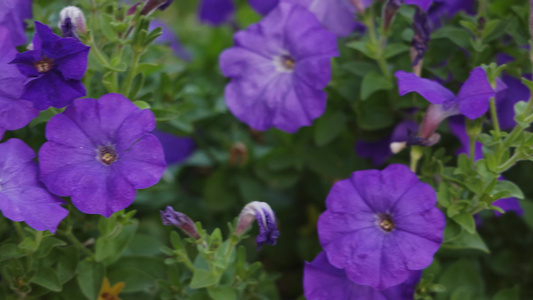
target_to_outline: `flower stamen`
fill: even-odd
[[[52,69],[53,65],[53,60],[46,57],[43,57],[42,60],[34,62],[34,66],[36,70],[40,73],[44,73],[49,71]]]
[[[97,159],[101,161],[102,163],[106,165],[110,165],[116,161],[118,157],[118,155],[116,152],[115,148],[112,146],[103,146],[98,149],[98,154]]]

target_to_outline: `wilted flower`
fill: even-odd
[[[141,0],[135,4],[130,7],[127,12],[127,16],[128,15],[136,14],[135,13],[140,5],[142,5],[142,8],[140,14],[143,15],[149,15],[155,11],[157,9],[161,10],[165,10],[167,8],[172,4],[173,0]]]
[[[278,230],[277,231],[276,217],[275,213],[267,203],[255,201],[247,204],[241,212],[239,217],[237,227],[235,232],[237,235],[241,235],[250,227],[254,220],[257,220],[260,232],[256,238],[256,242],[259,250],[264,244],[275,245],[280,234]]]
[[[5,217],[13,221],[19,222],[23,221],[36,230],[42,231],[47,230],[55,232],[59,223],[67,216],[68,212],[65,208],[61,207],[62,202],[56,197],[50,194],[38,180],[38,171],[37,164],[33,161],[35,157],[35,152],[27,145],[23,141],[16,139],[10,139],[0,145],[0,209]]]
[[[229,161],[230,166],[241,166],[245,165],[248,159],[248,150],[245,144],[241,142],[237,142],[232,145],[232,146],[230,150]]]
[[[194,223],[188,216],[180,212],[176,212],[171,206],[167,206],[165,210],[160,212],[163,224],[167,226],[172,225],[180,229],[191,237],[199,240],[200,236]]]
[[[225,92],[226,103],[233,114],[240,120],[257,130],[266,130],[273,127],[289,132],[296,132],[300,127],[311,125],[313,120],[323,114],[326,106],[327,95],[322,89],[329,83],[331,76],[330,59],[338,54],[336,38],[330,31],[324,30],[314,15],[301,6],[281,2],[277,8],[257,24],[251,25],[247,30],[238,32],[234,37],[235,46],[223,52],[220,58],[220,66],[224,75],[233,79],[227,86]]]
[[[87,30],[85,18],[83,12],[77,7],[73,6],[69,6],[62,9],[60,13],[60,20],[58,26],[62,31],[63,37],[71,37],[75,38],[79,40],[79,33],[85,34]]]
[[[22,98],[33,102],[35,108],[39,110],[45,110],[51,106],[58,108],[64,107],[68,105],[75,99],[86,95],[86,90],[80,80],[83,78],[87,67],[87,60],[90,47],[85,45],[73,38],[62,38],[54,34],[51,28],[39,22],[35,22],[36,34],[33,40],[33,45],[34,49],[23,53],[19,53],[11,63],[16,64],[20,71],[28,78]]]
[[[388,299],[393,300],[410,300],[414,299],[415,287],[421,276],[422,271],[412,271],[406,281],[398,285],[382,290],[378,290],[366,285],[359,285],[353,282],[346,276],[346,272],[331,265],[328,260],[325,252],[321,252],[311,263],[305,263],[303,284],[304,294],[307,300],[323,300],[327,299],[336,300],[384,300]]]
[[[399,92],[402,96],[411,92],[416,92],[432,104],[429,106],[422,124],[419,129],[418,136],[420,140],[419,144],[429,146],[435,142],[430,141],[436,129],[443,120],[451,116],[462,114],[471,119],[475,119],[481,116],[488,111],[490,98],[495,96],[497,92],[501,91],[505,88],[505,84],[498,79],[496,91],[494,90],[488,80],[485,72],[480,66],[471,71],[469,78],[465,82],[456,97],[452,92],[435,81],[418,77],[414,74],[401,71],[396,72],[395,75],[398,79]]]
[[[10,33],[8,29],[0,26],[0,117],[0,140],[6,130],[16,130],[25,126],[34,118],[38,116],[38,112],[33,106],[31,102],[20,98],[23,93],[26,77],[19,71],[17,67],[8,63],[18,54],[10,37]]]
[[[320,217],[318,223],[318,232],[320,241],[329,261],[334,267],[345,270],[349,279],[359,285],[368,285],[374,288],[383,289],[405,282],[413,271],[422,270],[431,264],[433,256],[442,243],[445,224],[444,214],[435,206],[437,201],[434,189],[429,185],[418,180],[417,176],[404,165],[392,164],[382,171],[372,170],[354,172],[351,178],[339,181],[333,186],[326,200],[326,210]]]
[[[102,285],[98,298],[98,300],[121,300],[118,296],[125,286],[125,282],[119,282],[112,286],[114,287],[110,287],[110,283],[107,277],[105,277],[102,283]]]
[[[32,18],[32,0],[0,0],[0,25],[8,29],[9,31],[12,43],[16,46],[20,46],[25,44],[27,40],[25,33],[25,25],[24,20]]]
[[[70,196],[74,205],[83,212],[108,216],[129,206],[135,198],[136,190],[150,187],[159,181],[166,167],[162,146],[156,137],[148,133],[155,128],[155,117],[149,109],[142,110],[122,95],[118,94],[106,94],[98,100],[88,98],[75,100],[65,111],[51,118],[46,127],[46,136],[48,140],[39,151],[41,178],[51,192],[61,196]]]

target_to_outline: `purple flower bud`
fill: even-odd
[[[195,239],[200,239],[200,236],[193,221],[186,215],[180,212],[176,212],[171,206],[167,206],[164,211],[160,211],[163,224],[168,226],[172,225],[180,229],[191,237]]]
[[[250,227],[254,220],[257,220],[260,232],[256,238],[256,242],[259,250],[263,244],[275,245],[280,234],[277,229],[275,213],[267,203],[255,201],[246,205],[241,212],[239,218],[237,227],[235,232],[237,235],[241,235]]]
[[[77,7],[73,6],[69,6],[62,9],[60,13],[60,20],[58,26],[62,31],[63,37],[73,37],[79,40],[79,33],[85,34],[87,30],[85,18],[83,12]]]
[[[387,32],[397,11],[401,5],[402,4],[400,0],[387,0],[383,7],[382,13],[382,17],[384,24],[384,30]]]
[[[428,47],[428,43],[430,38],[430,32],[427,13],[422,8],[417,7],[416,12],[414,17],[414,21],[413,25],[415,34],[412,41],[412,47],[414,54],[412,58],[412,66],[417,67],[423,58],[426,51]],[[420,75],[420,72],[417,73]]]
[[[135,14],[136,10],[139,5],[143,5],[143,7],[140,13],[142,15],[149,15],[157,9],[164,10],[171,4],[172,4],[173,0],[142,0],[132,6],[128,9],[127,15],[130,15]]]

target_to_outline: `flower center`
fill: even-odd
[[[45,57],[43,57],[42,60],[35,62],[34,61],[34,66],[39,73],[43,73],[47,72],[51,70],[53,66],[53,60]]]
[[[283,54],[274,58],[274,65],[276,66],[276,70],[279,72],[291,73],[294,69],[296,64],[296,61],[291,55],[287,54]]]
[[[395,225],[390,214],[382,214],[378,216],[378,223],[380,228],[384,231],[388,233],[395,229]]]
[[[101,296],[103,299],[108,300],[114,300],[119,298],[114,295],[106,292],[104,292]]]
[[[115,150],[114,146],[103,146],[98,149],[98,154],[97,159],[101,161],[102,163],[106,165],[110,165],[116,161],[118,157],[118,155]]]

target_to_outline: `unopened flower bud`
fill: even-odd
[[[256,242],[259,250],[263,244],[275,245],[280,234],[278,230],[277,231],[276,217],[275,213],[267,203],[255,201],[246,205],[241,212],[239,218],[235,234],[241,235],[250,227],[254,220],[257,220],[259,227],[259,234],[256,239]]]
[[[412,42],[411,54],[412,64],[414,68],[414,73],[419,77],[421,73],[422,60],[428,47],[430,36],[430,32],[428,18],[427,14],[424,10],[417,6],[413,22],[414,32],[415,33]]]
[[[230,151],[229,164],[232,166],[242,166],[247,162],[248,156],[248,150],[245,144],[241,142],[236,142],[232,147]]]
[[[363,1],[364,0],[350,0],[353,5],[356,9],[356,11],[360,14],[364,14],[366,9],[364,4]]]
[[[401,5],[401,0],[387,0],[385,4],[383,6],[382,13],[382,17],[384,24],[384,30],[387,32],[396,14]]]
[[[164,211],[160,211],[163,224],[168,226],[169,224],[181,229],[185,233],[191,237],[195,239],[200,239],[200,236],[193,221],[186,215],[180,212],[176,212],[171,206],[167,206]]]
[[[69,6],[62,9],[60,13],[60,20],[58,26],[62,31],[63,37],[73,37],[79,40],[79,34],[85,34],[87,30],[85,18],[83,12],[77,7],[73,6]]]
[[[169,7],[171,3],[172,5],[173,0],[142,0],[130,7],[129,11],[128,9],[127,15],[131,15],[135,13],[139,5],[144,5],[140,13],[142,15],[148,15],[155,11],[157,9],[164,10]]]

